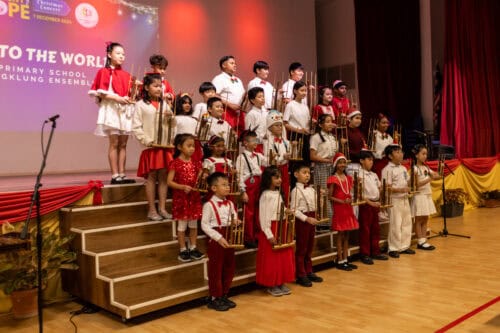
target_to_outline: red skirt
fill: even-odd
[[[149,148],[142,151],[140,158],[137,172],[137,176],[140,177],[147,178],[149,173],[152,171],[155,171],[163,169],[167,169],[169,163],[173,160],[173,156],[170,149],[160,148]]]
[[[258,236],[258,248],[256,262],[256,282],[261,285],[268,287],[278,286],[295,280],[295,269],[294,248],[290,247],[278,250],[273,250],[271,245],[263,232],[260,232]],[[276,222],[272,222],[274,228]]]

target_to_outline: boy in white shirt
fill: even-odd
[[[260,60],[255,63],[253,67],[253,71],[257,76],[248,83],[248,91],[255,87],[259,87],[263,89],[265,100],[265,107],[268,111],[273,108],[274,87],[272,85],[269,81],[267,81],[269,74],[269,63]]]

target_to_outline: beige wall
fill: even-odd
[[[271,65],[271,81],[276,73],[279,80],[282,72],[286,73],[289,63],[293,61],[300,61],[310,70],[316,70],[316,50],[314,1],[284,0],[261,0],[245,1],[214,0],[210,1],[196,0],[169,0],[160,2],[160,41],[159,50],[166,55],[170,63],[167,74],[175,89],[195,93],[195,102],[199,101],[197,90],[200,83],[206,80],[210,81],[219,72],[218,61],[222,55],[231,54],[235,56],[238,64],[238,75],[246,84],[253,77],[252,66],[255,60],[267,60]],[[108,170],[106,139],[95,137],[91,132],[73,133],[56,131],[48,159],[46,173],[59,173]],[[2,158],[0,165],[0,176],[37,174],[41,158],[39,133],[0,132],[0,151]],[[132,138],[127,151],[127,168],[135,170],[138,160],[141,148]],[[96,107],[90,98],[88,104],[78,106],[76,112],[88,112],[96,116]],[[50,109],[50,105],[45,105],[44,108]]]

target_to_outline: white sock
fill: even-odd
[[[192,245],[188,248],[191,250],[195,249],[196,247],[196,245]]]
[[[185,247],[181,248],[180,247],[180,252],[186,251],[188,249]]]
[[[120,173],[119,175],[120,177],[125,178],[126,176],[124,173]]]
[[[418,244],[420,245],[424,245],[422,244],[426,243],[426,238],[419,238],[418,240]]]
[[[112,177],[113,179],[116,178],[120,177],[120,174],[113,174]]]

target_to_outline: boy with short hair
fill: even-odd
[[[209,98],[214,97],[215,97],[216,93],[216,89],[214,85],[210,82],[204,82],[200,85],[199,89],[199,93],[202,97],[204,101],[197,104],[196,104],[193,110],[193,112],[192,117],[198,120],[199,121],[203,115],[207,114],[208,113],[207,108],[207,102]]]
[[[359,226],[359,238],[361,262],[368,265],[373,265],[373,259],[378,260],[388,260],[386,256],[381,254],[379,245],[380,237],[380,228],[378,214],[380,210],[380,190],[381,184],[377,174],[371,171],[373,164],[373,155],[371,151],[365,150],[361,150],[359,157],[361,168],[358,175],[363,185],[363,198],[367,203],[359,206],[359,214],[358,218]]]
[[[162,86],[163,90],[162,90],[164,98],[165,98],[172,108],[172,104],[174,97],[174,91],[172,87],[168,81],[165,77],[166,70],[168,66],[168,61],[163,55],[157,54],[153,54],[149,59],[151,67],[151,73],[157,73],[161,75],[162,79]],[[149,72],[145,74],[150,74]]]
[[[296,219],[298,219],[295,224],[296,240],[296,248],[295,252],[296,266],[296,283],[305,287],[311,287],[313,282],[321,282],[324,280],[315,274],[312,269],[312,252],[314,244],[315,232],[315,227],[318,222],[316,218],[316,197],[321,194],[316,192],[315,188],[308,185],[311,177],[310,166],[304,163],[299,163],[295,169],[294,176],[297,180],[295,188],[291,191],[290,198],[290,209],[294,210]]]
[[[256,132],[257,136],[257,151],[263,154],[263,141],[266,135],[267,131],[266,124],[266,120],[268,112],[264,107],[265,101],[264,93],[264,89],[260,87],[253,87],[248,92],[248,98],[252,106],[250,110],[247,114],[245,120],[245,126],[246,130],[250,130]]]
[[[208,122],[210,125],[209,133],[209,137],[216,136],[222,137],[225,141],[226,147],[227,147],[229,140],[229,135],[231,130],[231,126],[227,121],[223,119],[224,109],[224,105],[219,97],[210,97],[207,102],[207,110],[210,115],[208,118]]]
[[[253,131],[244,131],[241,135],[241,139],[244,149],[240,155],[236,158],[236,169],[239,175],[239,185],[242,196],[242,200],[245,204],[245,227],[244,240],[246,248],[256,248],[257,235],[260,230],[259,223],[259,213],[258,208],[262,170],[267,164],[265,157],[260,153],[256,151],[257,143],[257,134]]]
[[[265,99],[265,103],[264,105],[267,110],[269,110],[272,108],[274,93],[274,88],[271,83],[267,81],[269,74],[269,64],[264,61],[260,60],[255,62],[253,66],[253,71],[257,76],[248,83],[248,91],[255,87],[259,87],[263,89]]]
[[[390,161],[386,167],[382,171],[382,177],[392,189],[391,193],[392,207],[388,209],[389,217],[389,234],[388,236],[389,256],[393,258],[399,258],[399,254],[416,254],[410,247],[412,232],[412,221],[410,205],[408,196],[409,188],[409,177],[406,168],[401,165],[403,158],[403,152],[401,147],[396,144],[391,144],[385,148],[384,153]]]
[[[225,311],[237,305],[227,297],[234,276],[235,266],[235,252],[234,248],[230,248],[228,242],[224,237],[227,230],[233,222],[240,223],[237,219],[237,211],[233,203],[226,198],[230,191],[228,179],[226,175],[220,172],[215,172],[208,177],[207,183],[213,195],[209,201],[204,204],[203,209],[201,224],[202,229],[209,238],[208,245],[208,279],[210,300],[207,307],[219,311]]]

